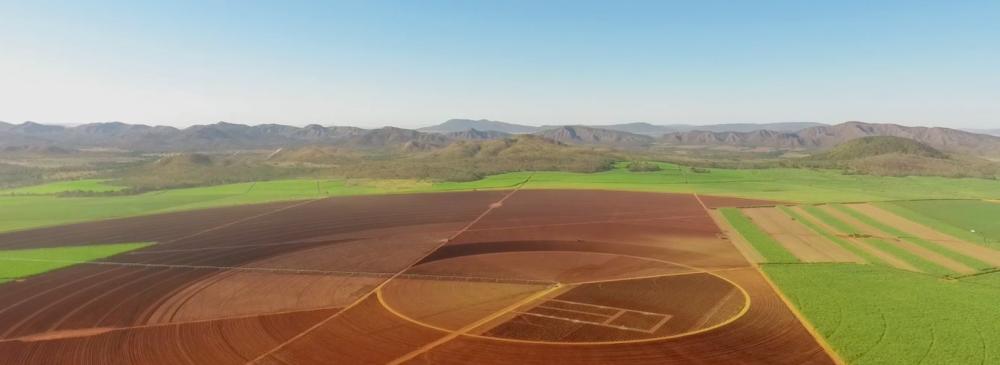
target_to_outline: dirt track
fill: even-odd
[[[324,199],[294,206],[289,203],[230,208],[107,221],[1,234],[0,247],[46,247],[93,243],[154,240],[162,243],[97,264],[83,264],[0,286],[0,359],[24,364],[185,363],[241,364],[256,358],[263,364],[385,363],[395,361],[438,363],[828,363],[832,362],[760,276],[724,238],[695,197],[684,195],[590,191],[524,191],[487,210],[509,192],[477,192]],[[547,337],[545,342],[525,342],[499,335],[510,332],[520,315],[555,322],[548,334],[574,319],[598,323],[596,330],[574,330],[564,338]],[[433,301],[414,298],[434,292]],[[395,282],[384,281],[402,271]]]

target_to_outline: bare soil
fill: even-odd
[[[0,247],[46,247],[93,243],[155,240],[161,244],[108,259],[109,265],[83,264],[0,285],[0,359],[16,364],[172,364],[187,363],[242,364],[257,358],[263,364],[386,363],[405,358],[411,363],[478,364],[624,363],[635,364],[696,363],[828,364],[833,363],[779,298],[714,224],[696,198],[690,195],[595,191],[518,191],[488,212],[508,191],[332,198],[293,207],[272,204],[150,216],[0,234]],[[532,338],[515,325],[523,313],[561,306],[565,309],[590,308],[575,319],[620,313],[618,327],[628,323],[639,327],[669,315],[657,333],[696,333],[666,340],[608,325],[584,328],[560,318],[536,317],[531,324],[541,329],[540,339],[557,339],[564,342],[517,342],[481,333],[508,328],[522,338]],[[482,331],[457,332],[404,318],[392,311],[400,308],[429,322],[450,327],[489,320]],[[747,291],[752,302],[744,314],[730,283],[707,274],[689,274],[690,269],[714,271]],[[521,306],[525,294],[545,285],[522,282],[543,279],[566,285]],[[648,340],[640,342],[566,345],[571,340]],[[489,256],[500,258],[477,263],[449,266],[444,263]],[[431,278],[431,273],[466,277],[496,275],[494,283],[482,278]],[[431,309],[467,314],[450,317]],[[388,307],[372,287],[383,289]],[[712,328],[732,317],[732,323]],[[508,311],[511,301],[521,307]],[[664,273],[689,275],[654,276]]]

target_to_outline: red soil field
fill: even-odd
[[[522,190],[332,198],[308,202],[268,204],[113,220],[0,234],[0,248],[25,248],[151,240],[159,243],[144,249],[0,285],[0,360],[15,364],[169,364],[204,363],[219,364],[474,363],[478,364],[625,363],[712,363],[833,363],[758,273],[721,234],[697,199],[692,195],[594,191]]]

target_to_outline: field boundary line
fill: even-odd
[[[441,241],[439,245],[430,250],[424,255],[418,258],[404,268],[382,282],[363,296],[341,310],[329,316],[303,331],[254,358],[245,364],[255,364],[272,355],[331,321],[340,314],[345,312],[358,305],[376,293],[389,282],[422,261],[466,231],[495,209],[499,208],[506,200],[517,192],[527,183],[531,180],[531,175],[512,190],[503,196],[499,201],[489,204],[486,210],[461,229],[449,237]]]
[[[541,298],[562,287],[560,284],[556,284],[508,306],[488,316],[467,325],[456,331],[454,331],[441,338],[419,348],[392,361],[387,363],[389,365],[397,365],[414,358],[470,331],[494,320],[523,306]]]
[[[756,270],[772,290],[785,305],[817,343],[827,354],[835,364],[842,365],[847,364],[818,331],[778,288],[771,279],[761,268],[759,264],[752,262],[750,258],[737,248],[746,261],[750,263],[754,270]],[[714,219],[716,218],[710,214],[708,215]],[[704,209],[708,209],[703,203]],[[720,224],[716,222],[717,227]],[[739,235],[739,232],[734,233]],[[701,202],[700,198],[697,199]]]

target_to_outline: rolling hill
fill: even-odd
[[[971,133],[953,129],[934,127],[909,127],[892,124],[877,124],[857,122],[848,122],[836,125],[813,127],[796,132],[788,133],[769,131],[739,132],[705,132],[697,131],[667,134],[661,138],[662,142],[675,145],[734,146],[810,149],[826,150],[847,141],[863,137],[880,136],[887,136],[907,138],[926,144],[941,151],[981,156],[1000,156],[1000,137]]]
[[[706,125],[674,124],[664,125],[655,125],[647,123],[631,123],[590,126],[596,128],[613,130],[658,137],[671,133],[700,131],[721,133],[728,132],[745,133],[763,130],[781,132],[796,132],[807,128],[823,126],[825,124],[802,122],[788,122],[786,123],[764,123],[760,124],[750,123],[737,123]]]
[[[845,142],[826,152],[814,156],[814,158],[833,160],[853,160],[891,154],[908,155],[912,156],[942,159],[949,158],[946,154],[926,144],[902,137],[886,136],[872,136],[859,138]]]
[[[855,139],[842,143],[829,150],[804,159],[809,164],[825,167],[836,167],[844,169],[850,173],[885,176],[934,176],[996,178],[1000,172],[1000,165],[986,160],[962,155],[949,155],[926,144],[908,138],[889,136],[870,136]]]
[[[652,137],[626,132],[595,128],[584,126],[563,126],[544,130],[534,133],[535,135],[550,139],[559,142],[568,144],[591,145],[598,145],[618,147],[626,147],[630,148],[648,146],[656,140]]]

